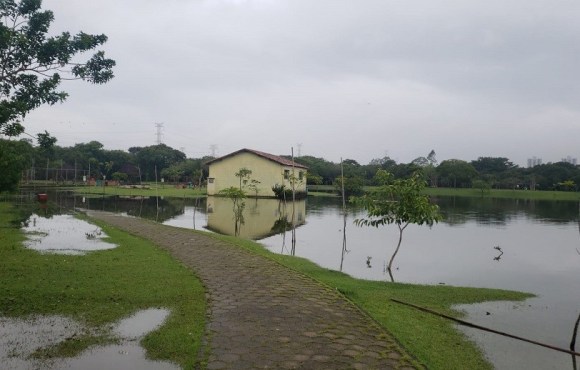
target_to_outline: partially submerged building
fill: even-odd
[[[271,154],[250,149],[242,149],[213,160],[207,163],[209,167],[209,175],[207,181],[207,195],[216,195],[222,190],[232,187],[242,187],[248,196],[269,197],[274,197],[276,193],[271,189],[275,186],[283,186],[287,189],[291,189],[293,182],[296,192],[306,192],[306,174],[308,168],[289,159]],[[235,176],[245,172],[247,176]]]

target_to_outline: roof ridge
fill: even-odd
[[[243,152],[247,152],[252,153],[261,157],[275,162],[287,166],[292,166],[300,168],[308,169],[308,167],[286,158],[276,155],[268,153],[253,149],[245,148],[238,150],[223,156],[207,162],[209,164],[238,154]]]

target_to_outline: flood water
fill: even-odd
[[[67,358],[56,358],[38,359],[32,356],[36,351],[56,346],[77,335],[85,334],[91,330],[80,323],[69,318],[58,316],[32,316],[18,319],[0,317],[0,361],[2,369],[20,370],[37,369],[125,369],[176,370],[180,368],[175,364],[165,361],[155,361],[147,358],[145,350],[140,346],[139,342],[145,335],[161,326],[171,312],[167,309],[152,308],[139,311],[133,315],[123,319],[112,326],[111,331],[119,343],[90,347],[75,357]]]
[[[24,244],[31,249],[46,253],[78,255],[85,254],[90,251],[111,249],[117,246],[102,240],[106,235],[97,227],[85,221],[78,219],[71,215],[66,214],[62,215],[55,215],[49,218],[39,216],[38,214],[33,214],[24,223],[22,229],[26,235],[27,239]]]
[[[402,247],[394,262],[393,276],[396,281],[401,282],[510,289],[530,292],[538,296],[523,302],[496,302],[459,307],[467,312],[466,320],[495,329],[567,349],[570,345],[574,324],[580,312],[580,210],[578,202],[554,201],[535,201],[477,198],[438,198],[438,202],[445,219],[432,227],[411,225],[405,230]],[[296,247],[292,251],[287,219],[291,220],[292,206],[282,207],[278,201],[265,199],[247,199],[241,224],[236,227],[229,200],[211,197],[207,200],[106,198],[85,200],[73,199],[76,207],[107,210],[150,219],[176,226],[227,233],[237,229],[241,237],[256,239],[271,251],[305,257],[324,267],[342,271],[356,277],[375,280],[389,280],[384,268],[396,245],[398,234],[397,226],[371,227],[356,227],[352,221],[365,213],[349,207],[346,225],[346,252],[343,253],[343,218],[340,200],[332,198],[312,198],[296,203],[293,209],[296,221]],[[574,369],[571,356],[514,340],[462,328],[485,352],[497,369]]]

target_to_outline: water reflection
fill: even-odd
[[[257,240],[262,239],[275,234],[284,233],[292,228],[292,211],[291,202],[285,203],[275,199],[247,199],[245,206],[238,215],[236,209],[232,210],[232,200],[222,197],[207,197],[207,229],[223,234],[230,235],[236,235],[243,238]],[[296,227],[305,224],[306,206],[306,200],[300,200],[295,202],[295,217]]]
[[[572,351],[576,351],[576,342],[578,330],[580,322],[580,312],[577,319],[575,322],[571,341],[570,346],[570,350]],[[575,355],[572,355],[573,369],[577,370],[577,366],[576,357]]]
[[[27,235],[27,240],[24,244],[28,248],[42,252],[61,254],[82,255],[90,251],[110,249],[115,248],[116,245],[102,241],[105,236],[100,229],[85,221],[77,219],[71,215],[55,215],[49,218],[43,217],[36,214],[32,214],[29,220],[23,223],[22,231]]]
[[[500,246],[499,245],[497,246],[492,247],[500,253],[500,254],[494,257],[493,260],[497,261],[499,262],[501,258],[504,253]]]
[[[579,220],[580,205],[570,201],[531,200],[513,199],[466,197],[432,197],[433,201],[438,204],[444,217],[443,222],[450,225],[461,225],[471,221],[485,225],[491,225],[495,227],[503,227],[513,220],[522,217],[543,223],[566,223]]]

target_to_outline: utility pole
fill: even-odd
[[[155,123],[156,129],[156,144],[159,145],[162,143],[162,131],[164,124],[165,123]]]

